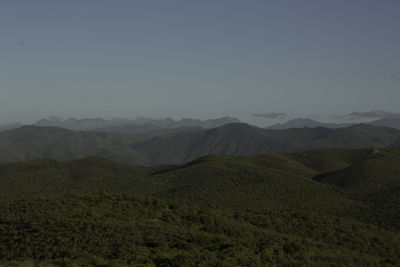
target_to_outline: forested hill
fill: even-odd
[[[209,207],[236,209],[241,208],[264,208],[279,207],[283,204],[293,207],[319,209],[326,211],[345,212],[347,208],[359,207],[363,201],[368,201],[375,197],[386,196],[400,185],[400,148],[377,148],[356,150],[334,149],[323,149],[283,154],[263,154],[251,156],[240,156],[218,155],[203,157],[183,165],[163,165],[151,167],[132,166],[101,158],[88,158],[67,162],[61,162],[45,159],[26,162],[0,163],[0,195],[7,200],[27,196],[78,193],[125,193],[139,195],[146,197],[156,197]]]
[[[396,266],[400,260],[400,148],[372,148],[355,150],[335,149],[321,149],[296,153],[243,156],[218,155],[203,157],[183,165],[166,165],[150,167],[137,167],[99,158],[86,158],[65,163],[47,159],[24,162],[0,164],[0,263],[7,266],[35,264],[78,265],[95,265],[204,266],[265,266],[272,265],[295,266],[339,266]]]

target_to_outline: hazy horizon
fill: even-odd
[[[265,126],[299,117],[305,117],[323,121],[344,122],[353,120],[339,116],[357,111],[366,113],[378,110],[397,113],[400,96],[400,36],[398,32],[400,2],[395,0],[377,1],[367,0],[339,1],[281,1],[221,1],[93,1],[6,1],[0,5],[0,49],[2,53],[0,88],[0,124],[17,122],[28,123],[50,116],[85,118],[98,117],[110,118],[114,117],[129,118],[142,117],[159,118],[171,117],[178,120],[185,117],[203,119],[231,116],[258,126]]]
[[[20,123],[23,125],[33,125],[43,119],[48,120],[63,120],[63,121],[71,119],[81,120],[86,119],[94,119],[117,120],[134,120],[139,118],[160,120],[169,118],[175,121],[179,121],[183,119],[199,119],[203,121],[215,119],[219,119],[225,117],[229,117],[239,119],[242,123],[246,123],[254,126],[261,127],[265,127],[272,126],[278,124],[282,124],[291,121],[295,119],[310,119],[322,123],[334,123],[343,124],[347,123],[349,124],[366,123],[381,119],[387,118],[391,116],[395,116],[396,118],[400,118],[400,113],[387,113],[390,115],[384,116],[367,116],[365,115],[371,112],[354,112],[362,115],[352,116],[350,112],[350,114],[346,114],[342,116],[331,116],[323,118],[324,117],[315,118],[318,116],[300,117],[289,117],[269,119],[270,123],[255,123],[250,120],[248,121],[235,117],[229,115],[218,117],[201,118],[195,117],[182,117],[176,118],[167,116],[165,117],[146,117],[142,116],[132,117],[103,117],[99,116],[95,117],[66,117],[50,116],[39,118],[35,120],[29,121],[14,121],[0,124],[0,126],[13,125],[11,124]],[[382,111],[371,111],[373,113],[380,112]],[[261,117],[259,116],[252,116],[255,117]]]

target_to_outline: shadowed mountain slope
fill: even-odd
[[[357,123],[325,123],[306,118],[295,118],[297,119],[290,120],[284,123],[280,123],[276,124],[266,127],[266,129],[281,129],[300,128],[304,128],[306,127],[311,128],[322,127],[335,129],[338,128],[342,128],[349,127]],[[400,129],[400,114],[394,114],[386,118],[383,118],[363,123],[374,126],[380,126],[398,129]]]
[[[216,154],[248,155],[269,152],[292,152],[310,149],[326,147],[351,148],[374,147],[382,147],[394,145],[400,136],[400,131],[395,129],[380,127],[376,127],[365,125],[358,125],[346,128],[337,129],[319,128],[305,128],[282,130],[267,130],[250,126],[246,124],[229,124],[224,126],[206,131],[191,133],[178,134],[169,138],[156,138],[139,143],[134,145],[135,149],[150,156],[152,162],[175,163],[189,161],[205,155]]]
[[[400,129],[400,115],[396,115],[388,118],[384,118],[370,122],[369,124],[373,125],[374,126],[379,126],[390,127]]]
[[[300,128],[304,128],[306,127],[311,128],[322,127],[335,129],[336,128],[342,128],[352,126],[350,125],[354,125],[350,123],[324,123],[310,119],[304,118],[298,118],[286,122],[281,124],[276,124],[266,127],[268,129],[281,129]]]
[[[218,128],[192,131],[185,128],[171,129],[139,135],[128,135],[113,133],[72,131],[60,128],[50,127],[24,126],[13,130],[0,133],[0,161],[11,161],[36,159],[44,157],[59,160],[69,160],[92,156],[104,157],[122,162],[139,165],[169,164],[178,164],[190,161],[203,156],[215,154],[248,155],[270,152],[283,153],[325,147],[359,148],[366,147],[385,147],[398,144],[400,137],[400,130],[390,128],[361,125],[338,129],[318,128],[308,128],[281,130],[267,130],[243,124],[229,124]]]
[[[143,139],[136,137],[119,134],[105,133],[97,133],[74,131],[53,127],[24,126],[17,129],[0,133],[0,161],[29,160],[43,158],[48,158],[60,160],[69,160],[92,156],[97,156],[120,160],[122,162],[127,162],[141,164],[148,163],[146,155],[129,148],[132,144]]]
[[[10,124],[0,125],[0,132],[6,131],[10,130],[15,129],[22,126],[22,124],[18,123],[12,123],[14,124]]]

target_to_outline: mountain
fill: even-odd
[[[298,151],[316,148],[329,147],[347,148],[382,147],[397,145],[400,138],[400,130],[390,128],[365,125],[358,125],[346,128],[335,129],[321,128],[305,128],[281,130],[268,130],[238,123],[240,124],[228,124],[217,128],[202,130],[188,128],[186,132],[181,128],[164,130],[134,135],[127,135],[116,133],[75,131],[53,127],[24,126],[16,129],[0,133],[0,161],[10,161],[46,158],[61,160],[69,160],[91,156],[98,156],[116,160],[127,163],[144,165],[165,164],[178,164],[190,161],[203,156],[215,154],[248,155],[269,152],[277,153]]]
[[[101,118],[94,118],[76,119],[74,118],[64,119],[56,117],[51,117],[46,119],[42,119],[34,123],[35,126],[46,126],[59,127],[72,130],[87,131],[96,130],[94,131],[117,132],[129,134],[140,133],[164,129],[181,128],[190,128],[195,127],[209,129],[220,127],[227,124],[236,123],[240,123],[240,120],[230,117],[224,117],[216,119],[202,120],[186,118],[176,121],[171,118],[157,119],[152,119],[143,117],[139,117],[133,120],[115,118],[108,120]],[[280,129],[303,128],[307,127],[312,128],[322,127],[335,129],[348,127],[354,125],[354,123],[324,123],[305,118],[297,118],[282,124],[277,124],[269,126],[265,129]],[[393,116],[365,123],[371,125],[388,127],[400,129],[400,116]],[[6,125],[0,126],[0,131],[16,128],[22,125],[20,123]]]
[[[139,122],[146,122],[146,124],[152,124],[157,127],[162,128],[173,128],[190,127],[213,128],[219,127],[231,123],[241,123],[237,118],[227,117],[220,117],[222,118],[204,120],[204,121],[197,119],[184,118],[178,121],[173,120],[172,118],[158,119],[156,120],[152,119],[140,118],[136,120],[136,125],[144,125]]]
[[[282,124],[276,124],[266,127],[266,129],[281,129],[300,128],[304,128],[306,127],[311,128],[322,127],[335,129],[338,128],[343,128],[352,126],[355,123],[322,123],[311,119],[303,118],[297,118]],[[376,126],[380,126],[393,128],[400,129],[400,115],[395,114],[387,118],[385,118],[363,123],[366,124]]]
[[[380,126],[389,127],[393,128],[400,129],[400,115],[396,115],[390,117],[377,120],[373,121],[369,123],[368,124],[376,126]]]
[[[235,123],[239,123],[241,122],[239,119],[230,117],[221,117],[223,118],[215,119],[210,119],[203,121],[203,125],[201,126],[202,125],[198,125],[205,128],[215,128],[220,127],[227,124]],[[197,126],[195,125],[190,125],[192,126]],[[188,126],[190,126],[189,125],[185,125]]]
[[[123,135],[124,134],[104,133],[99,133],[67,130],[62,128],[52,127],[23,126],[16,129],[0,133],[0,161],[28,160],[42,158],[50,158],[60,160],[68,160],[91,156],[100,156],[127,162],[138,164],[148,163],[147,156],[130,148],[131,144],[143,140],[139,137]]]
[[[10,124],[0,125],[0,132],[14,129],[22,126],[22,124],[18,123],[12,123],[14,124]]]
[[[168,138],[155,138],[138,143],[132,146],[138,151],[149,156],[152,162],[177,164],[176,163],[189,161],[205,155],[216,154],[248,155],[269,152],[279,153],[284,152],[292,152],[316,148],[329,147],[355,148],[370,147],[382,147],[394,145],[400,136],[400,131],[395,129],[365,125],[358,125],[346,128],[332,129],[317,127],[319,128],[304,128],[280,130],[267,130],[250,126],[246,124],[229,124],[221,127],[199,132],[178,134]]]
[[[0,264],[8,266],[41,265],[85,266],[102,265],[196,266],[204,264],[211,266],[396,266],[400,260],[400,148],[370,148],[353,150],[339,149],[321,149],[296,153],[243,156],[218,155],[203,157],[183,165],[171,166],[135,167],[100,158],[88,158],[67,162],[61,162],[45,159],[26,162],[0,163]]]
[[[204,130],[204,128],[196,126],[181,127],[173,128],[168,128],[157,126],[154,124],[149,123],[144,125],[128,125],[116,127],[101,128],[92,130],[98,132],[110,132],[128,134],[144,134],[147,136],[159,136],[170,135],[174,133],[194,132]]]
[[[128,121],[122,120],[106,120],[102,118],[94,118],[76,119],[74,118],[64,119],[56,117],[51,117],[39,120],[33,124],[34,126],[53,127],[59,127],[67,129],[85,131],[94,129],[98,128],[109,127],[116,125],[120,125],[120,123],[129,123]]]
[[[303,118],[296,118],[298,119],[294,119],[282,124],[277,124],[267,127],[267,129],[281,129],[300,128],[304,128],[306,127],[311,128],[322,127],[335,129],[338,128],[342,128],[351,126],[354,124],[346,123],[341,124],[331,123],[322,123],[311,119]],[[380,125],[383,126],[385,125]]]
[[[165,128],[197,127],[206,128],[212,128],[221,126],[230,123],[235,123],[240,122],[238,119],[230,117],[224,117],[216,119],[203,120],[185,118],[178,121],[173,120],[172,118],[158,119],[152,119],[141,117],[136,118],[135,120],[114,118],[115,119],[108,120],[101,118],[90,118],[80,119],[70,118],[65,120],[57,117],[51,117],[46,119],[42,119],[32,124],[35,126],[44,126],[59,127],[72,130],[87,131],[94,130],[113,131],[122,130],[128,133],[127,128],[132,130],[129,132],[134,132],[138,129],[143,132],[148,128],[151,130],[157,130]]]

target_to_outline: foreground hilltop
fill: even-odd
[[[346,212],[347,208],[361,207],[367,201],[394,193],[400,185],[400,148],[380,148],[374,149],[346,150],[342,149],[323,149],[287,154],[263,154],[251,156],[240,156],[218,155],[204,157],[182,165],[163,165],[151,167],[125,165],[117,162],[99,158],[89,158],[68,162],[61,162],[45,159],[26,162],[6,163],[0,164],[0,193],[3,198],[10,199],[26,196],[78,193],[125,193],[139,195],[146,197],[155,197],[209,207],[236,209],[278,207],[285,205],[299,208],[337,212]]]
[[[202,156],[217,154],[247,155],[270,152],[278,153],[287,152],[293,152],[310,149],[326,147],[346,148],[385,147],[398,145],[400,141],[400,130],[390,128],[365,125],[357,125],[345,128],[331,129],[322,127],[280,130],[268,130],[240,123],[234,123],[211,129],[187,128],[188,127],[156,131],[151,133],[131,135],[116,133],[74,131],[53,127],[24,126],[16,129],[0,133],[0,162],[38,159],[43,157],[59,160],[71,160],[84,157],[97,156],[137,165],[174,164],[179,164],[193,160]]]
[[[0,258],[0,264],[15,264],[51,263],[59,265],[148,265],[152,266],[207,265],[211,266],[254,265],[353,265],[360,266],[377,265],[396,266],[400,259],[400,190],[400,148],[350,149],[322,149],[296,153],[243,156],[218,155],[203,157],[183,165],[166,165],[150,167],[137,167],[99,158],[89,158],[68,162],[61,162],[45,159],[27,162],[0,164]]]

